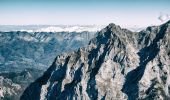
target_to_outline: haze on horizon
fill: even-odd
[[[106,25],[110,23],[114,23],[120,25],[120,26],[129,27],[134,26],[145,27],[151,25],[157,25],[162,23],[170,19],[170,8],[169,3],[170,5],[170,0],[71,0],[18,0],[0,0],[0,25],[58,25],[62,24],[63,25],[77,25],[75,24],[84,25],[89,25],[93,24],[102,25]]]

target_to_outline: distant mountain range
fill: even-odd
[[[86,31],[91,32],[95,32],[100,31],[103,27],[104,29],[104,25],[0,25],[0,31],[4,32],[15,31],[19,31],[34,32],[82,32]]]
[[[51,66],[45,71],[43,75],[34,82],[29,85],[23,94],[20,99],[23,100],[128,100],[170,100],[170,20],[166,23],[159,26],[148,27],[144,30],[139,32],[133,32],[122,28],[114,24],[110,24],[99,32],[95,38],[91,39],[88,46],[80,48],[72,52],[62,54],[57,56]],[[45,59],[48,61],[50,59]]]
[[[105,27],[107,25],[0,25],[0,31],[3,32],[15,31],[19,31],[24,32],[22,31],[29,32],[82,32],[86,31],[91,32],[95,32],[99,31]],[[140,31],[144,29],[145,29],[145,27],[133,26],[127,26],[127,30],[128,29],[132,31]]]
[[[29,84],[42,75],[45,70],[51,65],[56,56],[62,53],[72,51],[77,49],[80,47],[86,46],[91,38],[95,37],[96,33],[96,32],[87,31],[79,32],[38,32],[16,31],[10,31],[8,32],[0,32],[0,92],[1,94],[3,90],[3,100],[18,100],[23,91]]]

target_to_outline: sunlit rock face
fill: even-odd
[[[132,32],[128,30],[120,28],[114,24],[110,24],[105,28],[100,31],[97,36],[90,41],[88,47],[81,48],[76,51],[68,53],[64,53],[56,57],[52,64],[43,75],[34,82],[27,88],[23,94],[20,99],[23,100],[128,100],[134,100],[139,99],[154,100],[166,100],[170,99],[170,21],[162,25],[149,27],[145,30],[138,32]]]

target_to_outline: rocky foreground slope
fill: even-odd
[[[127,99],[131,100],[140,99],[151,100],[149,99],[162,100],[166,100],[170,99],[170,21],[162,25],[149,27],[147,29],[140,32],[132,32],[126,29],[122,29],[114,24],[110,24],[99,32],[97,37],[92,39],[87,47],[80,49],[74,52],[64,54],[57,56],[53,63],[44,74],[44,75],[31,84],[24,92],[20,99],[23,100],[81,100],[122,100]]]

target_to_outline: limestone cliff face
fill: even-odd
[[[132,32],[128,30],[122,29],[114,24],[110,24],[99,32],[97,37],[92,39],[87,47],[81,48],[77,51],[60,55],[56,57],[55,61],[53,63],[44,74],[44,75],[31,84],[24,92],[20,99],[23,100],[122,100],[127,99],[131,100],[140,99],[156,99],[154,100],[170,99],[170,21],[162,25],[149,27],[147,29],[140,32]]]

